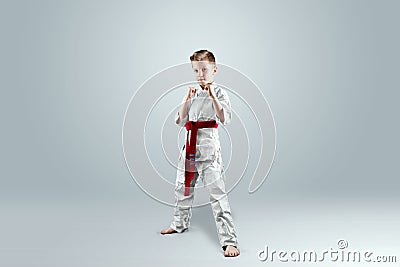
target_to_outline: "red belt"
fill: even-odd
[[[187,121],[185,125],[186,129],[187,129],[186,148],[185,174],[185,190],[184,195],[188,197],[190,190],[190,182],[194,179],[195,165],[196,145],[197,137],[197,133],[199,128],[217,128],[218,126],[215,120],[210,121]],[[189,141],[189,131],[191,132]]]

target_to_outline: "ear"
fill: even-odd
[[[213,72],[216,73],[218,69],[216,65],[214,65]]]

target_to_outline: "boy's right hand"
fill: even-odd
[[[194,87],[189,86],[188,89],[187,96],[186,94],[186,99],[188,100],[192,98],[196,92],[197,89]]]

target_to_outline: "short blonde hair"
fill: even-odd
[[[199,50],[195,52],[190,56],[190,61],[206,61],[206,60],[215,64],[215,58],[212,52],[211,52],[207,50]]]

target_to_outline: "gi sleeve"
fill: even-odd
[[[220,87],[219,94],[217,94],[218,99],[223,109],[224,117],[224,122],[219,122],[223,125],[226,125],[230,123],[232,119],[232,115],[231,104],[228,96],[225,90],[221,88]]]

